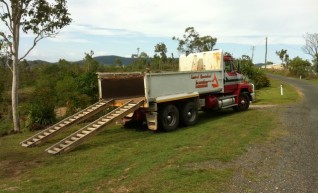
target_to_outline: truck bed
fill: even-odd
[[[108,100],[111,99],[126,99],[140,97],[144,97],[147,102],[158,102],[156,103],[165,102],[171,100],[177,100],[183,98],[187,98],[206,93],[213,93],[222,92],[224,87],[223,72],[222,70],[207,70],[203,71],[176,72],[162,73],[98,73],[100,98]]]

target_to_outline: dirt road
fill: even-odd
[[[237,160],[238,164],[237,168],[237,172],[230,185],[222,192],[256,192],[303,193],[318,193],[318,86],[305,81],[273,75],[268,75],[284,82],[295,86],[303,93],[304,99],[300,103],[293,105],[277,107],[267,109],[270,111],[278,111],[280,116],[280,122],[283,134],[278,137],[273,139],[266,143],[250,147],[247,153]]]

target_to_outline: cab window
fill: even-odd
[[[233,68],[232,61],[224,61],[225,69],[226,72],[232,72],[233,70]]]

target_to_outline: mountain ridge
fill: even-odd
[[[132,58],[125,57],[113,55],[107,55],[103,56],[97,56],[92,58],[97,61],[100,65],[104,65],[108,66],[115,65],[116,59],[119,59],[123,65],[128,65],[133,63],[134,59]],[[28,60],[29,63],[33,65],[46,64],[56,64],[59,62],[50,62],[43,60]],[[84,60],[80,60],[76,61],[67,61],[71,63],[76,63],[83,64],[84,62]]]

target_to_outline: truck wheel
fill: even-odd
[[[178,127],[179,123],[179,112],[176,106],[174,105],[167,105],[160,108],[158,120],[161,128],[162,129],[165,131],[170,131],[174,130]]]
[[[182,125],[187,126],[191,126],[196,124],[198,119],[198,112],[196,106],[193,102],[187,102],[181,107],[180,114],[180,120],[182,124]]]
[[[236,111],[246,111],[249,107],[250,102],[249,100],[249,96],[248,98],[247,94],[243,93],[241,93],[238,98],[238,105],[232,108]]]

